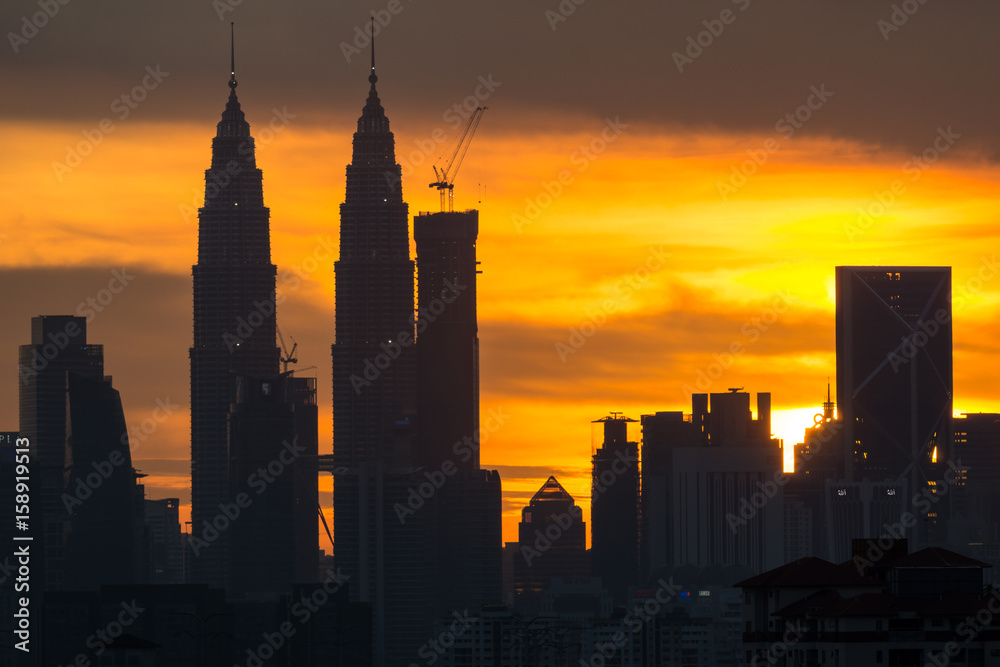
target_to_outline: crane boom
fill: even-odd
[[[437,165],[433,166],[436,181],[428,186],[435,187],[439,190],[441,203],[441,212],[446,211],[446,192],[447,194],[447,211],[453,211],[453,196],[454,180],[464,159],[483,114],[488,107],[477,107],[471,116],[457,142],[454,150],[446,163],[439,169]]]

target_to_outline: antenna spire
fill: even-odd
[[[374,43],[375,39],[374,18],[374,14],[371,19],[371,33],[372,37],[371,42],[371,72],[369,78],[369,80],[372,85],[373,89],[377,79],[375,72],[375,52]]]
[[[235,89],[237,86],[237,81],[235,75],[235,49],[234,22],[231,22],[231,78],[229,82],[230,89]]]

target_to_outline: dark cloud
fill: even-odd
[[[800,131],[802,135],[846,137],[881,146],[922,150],[938,126],[952,126],[969,139],[963,148],[994,156],[1000,143],[997,124],[999,42],[994,38],[1000,7],[993,0],[927,1],[895,31],[883,30],[878,22],[892,20],[894,2],[819,2],[744,0],[650,2],[586,2],[563,21],[550,21],[558,0],[466,3],[401,0],[402,11],[391,17],[377,38],[380,92],[396,128],[420,136],[450,107],[475,91],[480,75],[503,83],[489,101],[493,127],[515,131],[569,128],[573,117],[623,116],[638,129],[704,129],[775,132],[775,123],[807,101],[812,86],[826,85],[835,94]],[[264,2],[260,0],[206,0],[150,4],[111,0],[101,3],[67,2],[16,54],[8,41],[0,66],[8,92],[0,103],[0,115],[20,119],[65,119],[88,124],[108,114],[112,100],[142,83],[146,66],[159,66],[170,75],[134,112],[134,118],[204,122],[216,119],[228,90],[228,21],[237,21],[239,92],[252,122],[263,122],[275,105],[301,114],[299,121],[326,125],[358,115],[366,92],[368,49],[345,58],[341,44],[351,44],[373,9],[386,17],[387,2]],[[12,34],[23,30],[23,17],[39,12],[38,0],[13,0],[0,7],[0,27]],[[673,55],[689,49],[695,57],[679,72]],[[725,9],[734,12],[728,26],[716,22]],[[689,47],[699,36],[705,47]]]

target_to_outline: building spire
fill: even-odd
[[[374,44],[375,22],[373,15],[371,26],[372,37],[371,44],[371,70],[368,79],[371,84],[370,91],[358,123],[358,131],[370,133],[385,133],[389,131],[388,122],[380,102],[376,88],[377,76],[375,72],[375,57]]]
[[[234,22],[231,22],[231,77],[229,83],[230,89],[235,89],[237,86],[237,81],[235,75],[235,51]]]
[[[377,78],[375,71],[375,54],[374,43],[375,39],[374,20],[374,14],[371,20],[371,32],[372,36],[371,43],[371,74],[370,72],[369,80],[372,85],[372,90],[374,91]]]

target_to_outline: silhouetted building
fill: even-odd
[[[693,422],[691,414],[686,416],[681,412],[659,412],[641,417],[642,437],[641,498],[641,539],[640,560],[642,580],[647,580],[652,572],[658,568],[674,564],[673,508],[674,504],[673,489],[674,449],[693,446],[698,440],[699,427]],[[693,400],[701,396],[707,400],[707,395],[694,395]]]
[[[32,517],[30,534],[34,536],[33,581],[37,589],[59,589],[64,582],[63,530],[67,513],[61,498],[65,482],[63,473],[65,460],[67,396],[67,373],[72,373],[94,380],[103,379],[103,345],[87,345],[86,318],[70,316],[40,316],[31,319],[31,344],[19,346],[19,405],[20,437],[28,439],[31,458],[32,493]]]
[[[179,498],[167,498],[165,499],[144,501],[145,521],[148,533],[150,558],[149,582],[153,584],[184,584],[183,550],[179,517]]]
[[[351,593],[357,600],[370,603],[374,611],[374,665],[407,664],[432,631],[431,598],[435,577],[428,577],[435,512],[423,506],[425,498],[408,499],[428,479],[412,471],[418,463],[414,455],[411,423],[415,409],[413,262],[409,256],[408,210],[401,193],[401,168],[395,161],[393,134],[377,93],[373,59],[370,91],[354,134],[352,163],[347,166],[345,201],[341,206],[340,255],[335,264],[336,294],[336,338],[332,347],[334,438],[334,554],[337,565],[352,579]],[[419,505],[413,516],[401,518],[394,508]]]
[[[823,665],[846,667],[857,665],[918,665],[933,664],[994,665],[1000,652],[1000,632],[985,617],[993,617],[1000,591],[983,588],[983,576],[988,564],[939,548],[927,548],[907,555],[906,541],[853,540],[850,550],[856,558],[840,565],[814,557],[799,559],[736,584],[744,591],[744,664]]]
[[[987,562],[994,566],[990,572],[993,582],[997,583],[1000,567],[1000,414],[984,413],[967,413],[953,419],[954,439],[954,470],[945,479],[951,499],[951,516],[948,527],[950,546],[962,553]]]
[[[582,511],[555,478],[550,476],[522,511],[519,527],[518,553],[514,559],[514,583],[515,605],[529,615],[536,614],[543,594],[553,577],[589,577],[591,570],[586,545],[586,525],[582,518]]]
[[[63,540],[65,559],[63,588],[70,590],[95,590],[101,585],[138,583],[144,574],[140,569],[140,552],[142,495],[137,491],[136,474],[132,466],[126,425],[119,392],[111,387],[111,377],[97,380],[67,372],[65,468],[62,499],[65,518]]]
[[[480,470],[479,424],[479,351],[476,296],[478,211],[419,214],[414,220],[418,276],[416,461],[430,471],[449,470],[446,480],[431,502],[437,513],[437,583],[434,594],[438,615],[501,602],[501,494],[499,472]]]
[[[789,561],[808,556],[813,556],[836,560],[834,553],[843,548],[850,536],[838,535],[830,543],[830,532],[827,528],[830,500],[826,484],[844,480],[844,468],[843,421],[834,417],[834,404],[830,398],[828,385],[828,398],[823,404],[823,411],[814,415],[814,426],[805,429],[803,442],[794,448],[794,472],[788,475],[784,491],[785,507],[785,560]]]
[[[690,420],[675,413],[659,413],[654,417],[644,417],[643,475],[642,488],[644,512],[648,505],[651,517],[644,518],[643,549],[649,567],[692,565],[744,565],[759,571],[782,562],[784,551],[783,467],[781,442],[770,435],[770,393],[758,392],[756,419],[750,409],[750,394],[733,389],[729,393],[693,394]]]
[[[603,442],[593,456],[591,522],[591,563],[594,576],[600,577],[616,605],[624,605],[629,589],[639,584],[640,479],[639,475],[638,442],[628,441],[628,425],[636,421],[615,415],[595,421],[603,425]]]
[[[289,592],[292,583],[307,583],[314,580],[318,559],[316,523],[316,497],[317,414],[315,379],[282,375],[262,378],[240,377],[237,383],[237,396],[230,415],[229,429],[233,484],[230,495],[239,512],[230,520],[232,593],[249,599],[274,599]]]
[[[854,444],[844,451],[847,481],[906,480],[910,492],[918,493],[939,476],[951,454],[952,410],[952,340],[951,271],[950,267],[842,267],[836,267],[836,291],[837,391],[839,412],[844,423],[845,442]],[[913,537],[919,544],[944,543],[945,509],[936,521],[922,522]]]
[[[269,243],[269,209],[263,205],[262,172],[256,167],[254,141],[235,93],[237,83],[234,70],[229,83],[231,92],[212,144],[212,162],[206,173],[205,205],[199,211],[198,263],[193,267],[194,335],[191,351],[191,422],[192,534],[202,537],[223,506],[232,502],[227,430],[227,420],[231,404],[236,401],[236,376],[271,376],[279,373],[279,351],[276,345],[275,265],[271,263]],[[192,558],[192,582],[229,586],[229,533],[223,530],[209,547]]]
[[[478,210],[462,212],[423,213],[414,218],[414,236],[417,254],[418,284],[417,350],[419,463],[438,467],[442,461],[453,459],[459,470],[479,470],[481,453],[477,447],[467,457],[456,457],[453,446],[464,438],[474,436],[479,430],[479,353],[476,280],[477,273],[476,242],[478,231]]]

